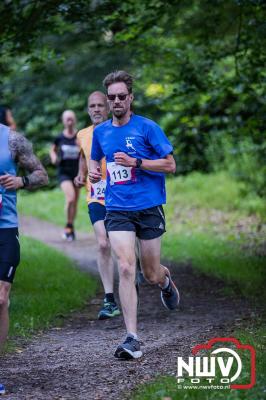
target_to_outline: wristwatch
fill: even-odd
[[[23,188],[25,188],[29,186],[29,178],[26,176],[22,176]]]
[[[142,159],[138,158],[136,160],[136,168],[140,168],[142,164]]]

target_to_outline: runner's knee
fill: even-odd
[[[120,261],[119,264],[119,272],[120,278],[122,278],[130,280],[134,280],[135,278],[135,265],[127,261]]]
[[[3,290],[1,291],[0,292],[0,307],[1,309],[8,308],[9,302],[9,296],[8,291]]]
[[[108,239],[103,237],[104,238],[99,238],[98,241],[98,249],[100,253],[105,254],[110,253],[110,245]]]
[[[66,200],[67,206],[70,206],[68,207],[73,206],[75,205],[75,198],[73,197],[67,197]]]

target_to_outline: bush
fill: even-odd
[[[247,137],[239,141],[234,143],[233,138],[228,135],[224,137],[212,140],[206,152],[210,164],[214,171],[227,170],[231,176],[237,180],[245,183],[245,195],[252,191],[262,197],[266,197],[266,167],[264,161],[265,157],[266,143],[259,144],[255,144],[251,138]]]

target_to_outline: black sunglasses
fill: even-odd
[[[113,101],[116,99],[117,96],[120,101],[124,101],[129,94],[129,93],[126,94],[116,94],[118,95],[112,94],[107,94],[107,96],[108,100]]]

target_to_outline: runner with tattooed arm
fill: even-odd
[[[48,184],[48,177],[46,171],[39,160],[33,153],[32,147],[29,141],[22,135],[13,131],[6,125],[0,124],[0,349],[2,349],[7,337],[9,322],[9,315],[8,311],[10,290],[20,258],[20,252],[16,198],[16,192],[20,189],[32,189]],[[17,176],[17,167],[19,166],[26,170],[29,173],[23,177]],[[4,386],[0,383],[0,394],[4,394],[5,390]]]

